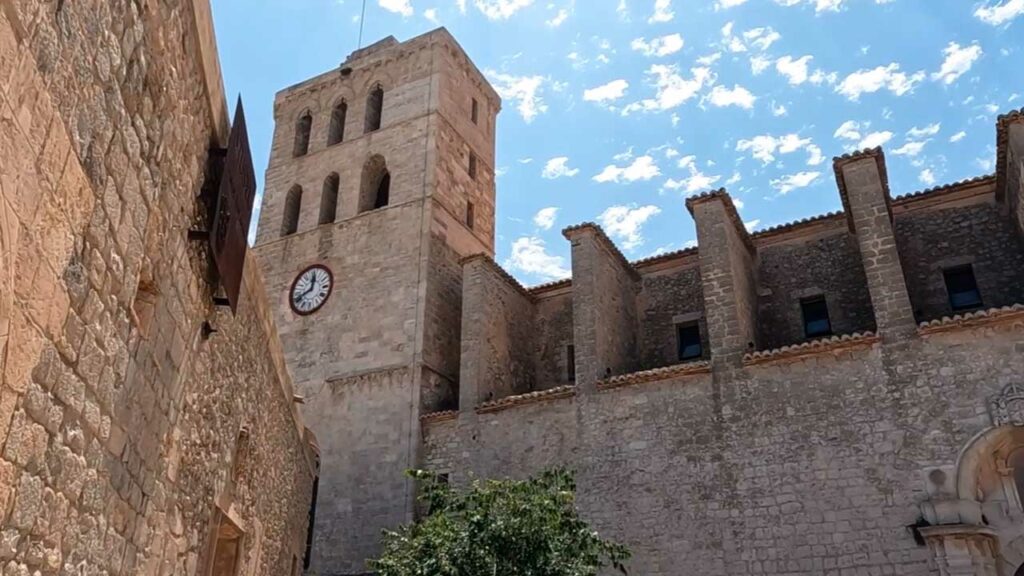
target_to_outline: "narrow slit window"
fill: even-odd
[[[307,111],[301,116],[296,125],[295,133],[294,156],[298,157],[306,155],[309,149],[309,143],[312,124],[312,115]]]
[[[977,308],[983,305],[972,266],[967,265],[944,270],[944,279],[952,310],[957,311]]]
[[[390,174],[385,172],[381,179],[377,188],[374,206],[374,209],[382,208],[387,206],[389,202]]]
[[[466,224],[468,228],[472,230],[474,228],[475,212],[475,205],[471,202],[467,202],[466,213]]]
[[[576,378],[576,369],[574,349],[574,345],[571,344],[566,347],[567,381],[574,382]]]
[[[297,185],[291,188],[287,194],[284,206],[284,212],[282,222],[281,236],[287,236],[293,234],[297,231],[302,199],[302,188]]]
[[[471,98],[471,120],[474,124],[478,124],[478,120],[479,108],[478,102],[475,98]]]
[[[693,323],[677,325],[678,361],[688,361],[698,359],[703,356],[703,351],[699,327],[697,323]]]
[[[832,331],[826,300],[824,296],[818,296],[804,299],[800,302],[804,326],[805,337],[808,338],[831,335]]]
[[[477,171],[477,158],[474,152],[469,152],[468,173],[471,179],[476,179]]]
[[[335,173],[331,173],[325,180],[323,185],[320,212],[318,223],[321,224],[333,223],[336,219],[337,206],[339,187],[339,176]]]
[[[329,130],[328,145],[333,145],[342,142],[344,138],[344,133],[347,114],[347,105],[346,101],[342,100],[332,109],[331,122]]]
[[[364,132],[367,133],[379,130],[381,126],[384,91],[380,85],[376,85],[367,97],[365,124]]]

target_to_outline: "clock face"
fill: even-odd
[[[321,265],[312,265],[299,274],[293,283],[289,297],[291,307],[296,314],[303,315],[311,314],[319,309],[326,301],[331,293],[333,285],[333,276],[329,269]]]

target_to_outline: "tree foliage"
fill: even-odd
[[[575,483],[572,474],[564,470],[552,470],[526,480],[476,480],[464,491],[454,490],[432,473],[411,470],[410,475],[421,483],[421,499],[430,512],[418,522],[384,533],[383,553],[379,559],[370,562],[370,568],[382,576],[595,576],[601,568],[611,567],[626,575],[624,561],[630,557],[624,546],[603,539],[578,516],[575,506]]]

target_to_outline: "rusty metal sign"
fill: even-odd
[[[239,96],[233,120],[209,236],[214,261],[220,281],[233,313],[237,309],[247,249],[247,237],[256,190],[256,183],[242,102]]]

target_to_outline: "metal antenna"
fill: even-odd
[[[362,44],[363,29],[363,25],[365,17],[366,5],[366,0],[363,0],[362,5],[362,9],[360,19],[360,24],[358,41],[358,45],[357,49],[361,48]]]

